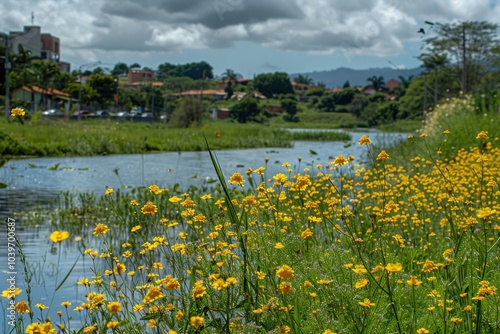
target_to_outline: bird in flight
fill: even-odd
[[[425,30],[422,28],[420,28],[417,32],[417,33],[421,33],[425,35]]]

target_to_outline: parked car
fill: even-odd
[[[61,111],[62,110],[55,109],[50,109],[42,112],[42,115],[53,116],[61,116],[65,114]]]
[[[88,110],[81,110],[79,111],[75,111],[74,114],[75,116],[82,115],[88,115],[92,113]]]
[[[105,110],[99,110],[95,112],[94,115],[97,116],[105,117],[110,116],[110,115],[109,111]]]
[[[142,113],[141,116],[142,117],[153,117],[153,114],[148,112],[144,112],[146,113]]]
[[[128,117],[132,116],[130,112],[126,111],[121,111],[117,113],[116,116],[119,117]]]

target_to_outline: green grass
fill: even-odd
[[[304,111],[297,113],[298,122],[286,122],[281,115],[270,119],[269,124],[273,126],[287,128],[297,128],[320,129],[349,129],[361,127],[366,127],[365,123],[361,121],[351,114],[343,113],[331,113],[319,112],[311,110],[304,110]]]
[[[458,148],[467,148],[476,147],[479,141],[476,137],[479,131],[484,131],[488,132],[489,136],[495,140],[500,139],[500,132],[498,124],[500,124],[500,110],[487,110],[483,109],[471,98],[458,98],[451,100],[449,104],[444,104],[438,107],[432,113],[428,114],[424,127],[415,134],[413,139],[397,143],[387,149],[390,155],[396,159],[398,164],[408,164],[408,157],[412,157],[419,154],[432,159],[450,159],[454,158]],[[428,135],[428,137],[422,138],[418,138],[422,134]],[[444,130],[448,130],[450,134],[444,134]]]
[[[0,121],[0,151],[3,157],[22,156],[84,156],[108,154],[116,154],[177,151],[197,151],[206,150],[203,137],[213,138],[213,149],[228,149],[270,147],[290,147],[293,140],[349,140],[346,135],[320,132],[310,133],[306,137],[299,133],[291,133],[285,130],[257,124],[241,124],[225,121],[206,121],[204,125],[183,129],[175,129],[161,123],[152,123],[114,122],[99,120],[72,121],[40,119],[35,125],[27,122],[23,126],[18,122],[12,122]]]

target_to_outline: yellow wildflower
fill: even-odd
[[[376,159],[377,161],[382,160],[389,160],[390,158],[388,154],[387,154],[385,150],[382,150],[378,155]]]
[[[358,302],[359,305],[363,307],[369,308],[375,306],[375,303],[371,302],[368,298],[365,298],[363,302]]]
[[[158,210],[157,206],[153,203],[149,201],[141,208],[141,213],[145,215],[148,214],[154,214],[158,212]]]
[[[236,172],[230,177],[229,182],[230,184],[234,184],[238,185],[242,187],[244,182],[243,176],[238,172]]]
[[[294,271],[291,267],[287,265],[283,265],[282,267],[277,270],[276,275],[278,277],[281,279],[289,279],[294,277]]]
[[[368,136],[364,135],[359,139],[359,145],[367,145],[372,144],[372,142]]]
[[[489,139],[488,132],[486,131],[481,131],[476,137],[476,139]]]
[[[56,243],[62,242],[62,241],[67,239],[69,236],[69,232],[65,231],[53,231],[50,236],[50,240]]]

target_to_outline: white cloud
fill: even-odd
[[[90,60],[100,53],[128,53],[133,52],[137,54],[175,52],[192,49],[228,48],[238,41],[250,41],[271,48],[320,54],[341,53],[345,55],[394,56],[402,52],[404,42],[419,41],[418,30],[425,20],[447,23],[453,20],[490,20],[500,24],[500,5],[497,1],[485,0],[427,0],[413,1],[391,0],[229,0],[25,0],[3,0],[0,4],[0,31],[21,30],[23,26],[31,24],[31,10],[35,15],[35,25],[40,25],[43,32],[48,32],[61,39],[63,58],[65,54]]]

